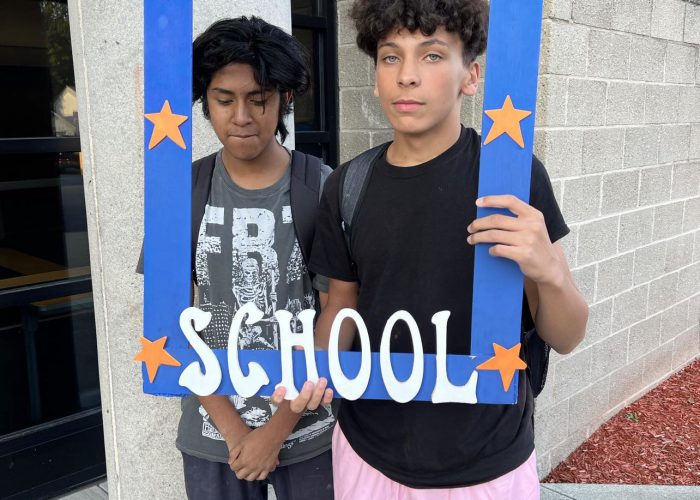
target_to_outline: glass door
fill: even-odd
[[[323,159],[325,163],[334,168],[338,165],[338,76],[337,71],[336,0],[291,0],[292,22],[292,33],[306,48],[309,53],[312,85],[308,92],[297,100],[294,107],[296,149]]]
[[[81,162],[77,104],[66,1],[0,0],[0,185],[0,498],[33,498],[53,495],[104,476],[105,468],[94,315],[91,288],[86,215]]]

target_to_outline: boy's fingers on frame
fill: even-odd
[[[488,229],[499,229],[513,231],[520,229],[520,222],[517,217],[510,216],[502,214],[495,214],[475,219],[467,228],[468,232],[474,233]]]
[[[305,411],[306,410],[306,406],[308,399],[302,398],[302,396],[300,396],[290,402],[290,409],[295,413],[301,413]]]
[[[301,413],[306,410],[307,405],[313,394],[313,383],[307,380],[304,384],[299,394],[295,399],[290,401],[290,408],[293,412],[297,413]]]
[[[321,404],[327,405],[332,401],[333,395],[333,391],[327,388],[328,379],[321,377],[317,384],[307,380],[296,398],[290,401],[290,409],[296,413],[302,413],[307,409],[314,410]],[[277,386],[270,398],[272,403],[278,406],[284,402],[287,389],[283,386]]]
[[[286,388],[282,386],[276,387],[271,398],[272,403],[278,406],[284,401],[284,397],[286,393]]]
[[[471,245],[482,243],[492,243],[508,245],[516,245],[520,242],[519,234],[515,232],[493,229],[471,234],[467,239]]]
[[[476,205],[479,207],[505,208],[517,215],[524,215],[530,212],[532,208],[531,206],[513,195],[508,194],[506,195],[491,195],[482,197],[476,200]]]
[[[520,256],[520,252],[518,248],[513,246],[498,244],[493,246],[489,250],[489,254],[496,257],[506,258],[517,262]]]
[[[307,405],[308,410],[315,410],[321,403],[323,399],[325,392],[327,381],[325,378],[321,378],[314,389],[313,394],[310,400]]]
[[[326,405],[330,404],[332,402],[334,393],[332,389],[328,388],[324,391],[324,393],[323,404]]]

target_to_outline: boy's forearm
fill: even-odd
[[[274,438],[282,444],[292,432],[294,428],[300,419],[303,413],[295,413],[290,408],[290,402],[285,399],[278,407],[278,408],[267,423],[262,428],[266,432],[270,432]]]
[[[331,328],[336,316],[344,307],[339,305],[334,305],[329,303],[322,311],[317,321],[315,329],[315,344],[319,349],[326,350],[328,349]],[[355,324],[350,320],[345,320],[341,325],[341,329],[339,337],[339,350],[342,351],[350,350],[352,345],[356,329]]]
[[[535,323],[540,337],[559,353],[564,354],[572,351],[584,338],[588,316],[588,307],[585,300],[576,287],[566,264],[562,264],[562,268],[556,279],[549,282],[537,283],[538,301]]]
[[[328,349],[330,335],[331,329],[337,315],[341,310],[346,308],[356,310],[357,306],[359,286],[357,282],[342,281],[330,278],[329,281],[329,288],[326,300],[315,326],[315,344],[317,348],[324,350]],[[351,348],[356,330],[356,324],[351,320],[347,319],[342,322],[340,331],[338,347],[340,351],[348,350]]]
[[[199,396],[198,399],[204,408],[213,420],[219,432],[224,438],[229,449],[236,445],[250,430],[243,421],[228,397],[219,395],[212,395],[210,396]]]

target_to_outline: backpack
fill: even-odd
[[[293,150],[291,165],[290,200],[294,229],[305,263],[309,262],[315,230],[316,213],[323,185],[327,176],[322,175],[322,162],[319,158]],[[195,257],[199,231],[199,222],[204,216],[206,204],[210,193],[212,179],[217,152],[196,161],[192,163],[192,240],[191,267],[193,279],[196,283]],[[313,281],[314,276],[309,270],[310,277]]]
[[[390,141],[364,152],[349,162],[341,174],[339,186],[339,192],[341,223],[349,255],[351,255],[351,231],[354,220],[365,193],[374,163],[389,149]],[[538,396],[544,387],[547,375],[549,355],[551,347],[543,341],[537,332],[530,311],[524,291],[523,294],[523,318],[521,326],[521,339],[523,355],[527,365],[526,371],[534,397]],[[357,268],[353,260],[352,267]]]
[[[309,262],[315,229],[316,211],[327,175],[322,172],[322,163],[319,158],[292,150],[290,193],[290,200],[294,229],[305,263]],[[217,152],[196,161],[192,163],[192,208],[191,273],[193,281],[197,283],[195,264],[197,243],[199,232],[199,223],[203,217],[211,188],[211,184]],[[136,270],[141,275],[144,271],[144,248],[142,244],[141,251]],[[310,277],[313,281],[314,274],[309,271]]]

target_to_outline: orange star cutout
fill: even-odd
[[[493,343],[495,356],[477,366],[477,370],[498,370],[500,373],[504,389],[507,392],[514,376],[515,371],[525,369],[527,365],[524,361],[520,359],[519,355],[521,344],[519,343],[511,348],[507,349],[495,343]]]
[[[512,139],[522,148],[524,148],[524,142],[520,122],[533,113],[530,111],[515,109],[512,102],[510,95],[508,95],[501,109],[487,110],[484,111],[494,122],[485,140],[484,145],[488,144],[505,133]]]
[[[160,112],[156,113],[151,113],[145,114],[146,118],[155,125],[149,143],[148,150],[152,149],[162,142],[166,137],[170,138],[176,144],[183,149],[187,149],[179,127],[189,118],[185,115],[173,114],[171,108],[169,101],[166,99]]]
[[[137,361],[145,362],[148,374],[149,380],[152,384],[161,365],[174,366],[179,366],[182,364],[164,350],[164,346],[168,336],[165,336],[153,342],[144,337],[140,338],[142,349],[133,359]]]

